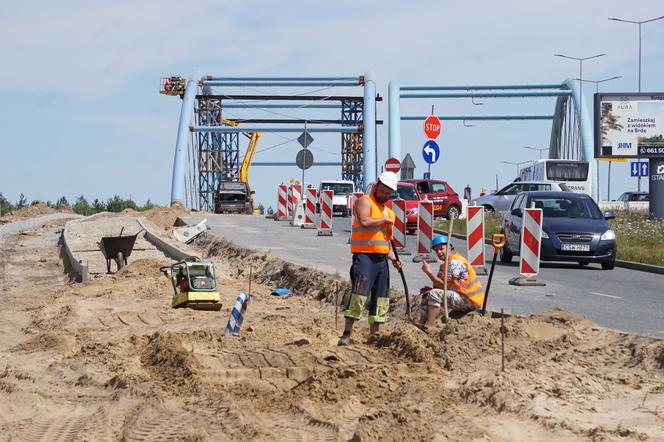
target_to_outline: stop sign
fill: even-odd
[[[424,132],[427,138],[435,140],[440,135],[441,129],[441,123],[438,117],[434,115],[429,115],[424,122]]]
[[[396,173],[399,172],[401,165],[400,166],[400,161],[397,159],[392,157],[392,158],[387,159],[385,163],[385,170],[387,171]]]

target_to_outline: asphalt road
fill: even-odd
[[[520,274],[516,257],[513,264],[506,265],[497,260],[488,302],[488,309],[498,311],[503,307],[507,313],[532,314],[558,307],[578,313],[606,327],[660,337],[664,337],[664,276],[621,268],[606,271],[594,264],[584,267],[573,264],[559,263],[542,263],[538,278],[547,282],[545,287],[517,287],[508,284],[509,279]],[[350,252],[348,242],[350,231],[350,218],[333,218],[335,235],[331,237],[317,236],[316,231],[291,227],[288,222],[279,222],[257,216],[227,215],[210,215],[188,218],[191,223],[207,218],[212,234],[225,238],[239,245],[253,249],[268,251],[290,262],[330,272],[337,272],[347,278],[350,265]],[[410,293],[417,293],[422,286],[431,284],[421,270],[421,264],[412,262],[411,255],[401,257],[406,264],[404,269]],[[397,271],[391,267],[391,285],[398,290],[403,291],[401,279]],[[452,244],[465,255],[465,241],[454,239]],[[407,248],[413,250],[416,243],[416,235],[407,235]],[[491,247],[486,247],[487,271],[490,266],[492,255]],[[481,276],[482,283],[486,287],[487,276]]]

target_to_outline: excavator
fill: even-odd
[[[235,212],[249,214],[257,214],[251,189],[249,183],[249,170],[253,161],[256,151],[257,143],[261,136],[261,132],[253,132],[249,133],[243,133],[249,140],[247,151],[240,168],[239,177],[239,182],[230,180],[221,182],[215,197],[215,212],[220,213],[230,213]],[[241,126],[238,122],[221,118],[223,123],[234,127]]]

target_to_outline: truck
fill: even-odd
[[[324,180],[320,182],[319,191],[319,195],[324,190],[331,190],[334,192],[333,205],[333,214],[339,214],[344,217],[350,216],[351,210],[347,205],[347,195],[354,193],[354,182],[349,180]]]
[[[215,193],[214,200],[215,213],[228,213],[249,214],[253,214],[253,197],[254,191],[251,191],[248,184],[244,182],[232,181],[223,181],[219,183],[218,191]]]

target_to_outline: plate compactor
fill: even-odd
[[[172,308],[189,308],[197,310],[208,310],[219,311],[222,307],[216,281],[216,275],[214,263],[210,262],[196,261],[193,262],[185,261],[175,263],[171,266],[160,267],[160,271],[170,280],[173,287]]]

